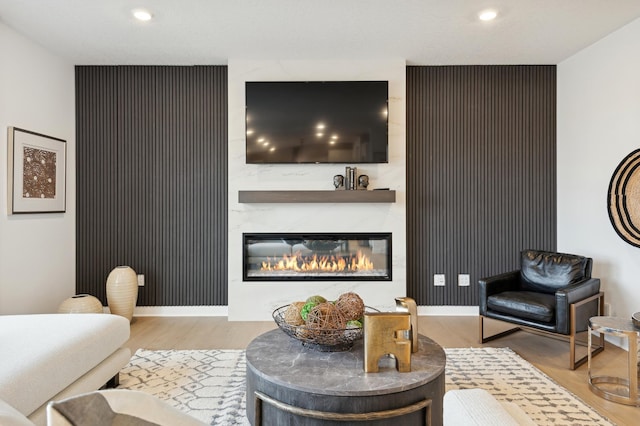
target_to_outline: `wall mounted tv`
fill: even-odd
[[[315,82],[246,82],[246,163],[251,164],[280,163],[388,163],[388,81],[321,81]]]

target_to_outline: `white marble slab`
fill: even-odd
[[[230,320],[269,320],[275,308],[319,293],[330,299],[335,299],[342,293],[349,291],[357,292],[369,306],[387,310],[395,309],[395,297],[406,296],[406,189],[405,174],[406,152],[405,119],[406,64],[404,60],[358,61],[261,61],[230,58],[228,66],[229,132],[229,198],[228,244],[229,254],[228,307]],[[363,204],[338,203],[316,204],[239,204],[238,190],[333,190],[332,179],[335,174],[344,174],[346,164],[256,165],[245,163],[245,81],[294,81],[315,80],[389,80],[389,164],[357,164],[359,174],[367,174],[370,178],[370,188],[384,187],[396,190],[396,202]],[[392,281],[380,282],[365,281],[279,282],[242,282],[242,232],[392,232]]]

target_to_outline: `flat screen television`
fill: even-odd
[[[246,82],[246,164],[281,163],[388,163],[388,81],[314,81],[310,82]]]

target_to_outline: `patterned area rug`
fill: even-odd
[[[121,372],[120,388],[141,390],[151,394],[211,425],[249,425],[245,410],[245,375],[246,361],[243,350],[163,350],[159,351],[139,350]],[[538,425],[613,425],[608,420],[508,348],[447,349],[446,389],[484,388],[497,399],[517,403]]]

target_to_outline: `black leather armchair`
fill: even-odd
[[[519,270],[479,280],[479,300],[480,306],[479,329],[480,339],[482,343],[510,334],[524,327],[568,338],[570,345],[570,368],[574,369],[586,361],[588,356],[575,360],[576,334],[587,330],[589,317],[603,314],[604,296],[600,289],[600,279],[591,278],[592,259],[576,255],[534,250],[523,250],[521,256]],[[518,327],[488,337],[484,337],[484,317],[517,324]],[[601,333],[600,341],[591,355],[599,354],[604,348],[604,339]]]

